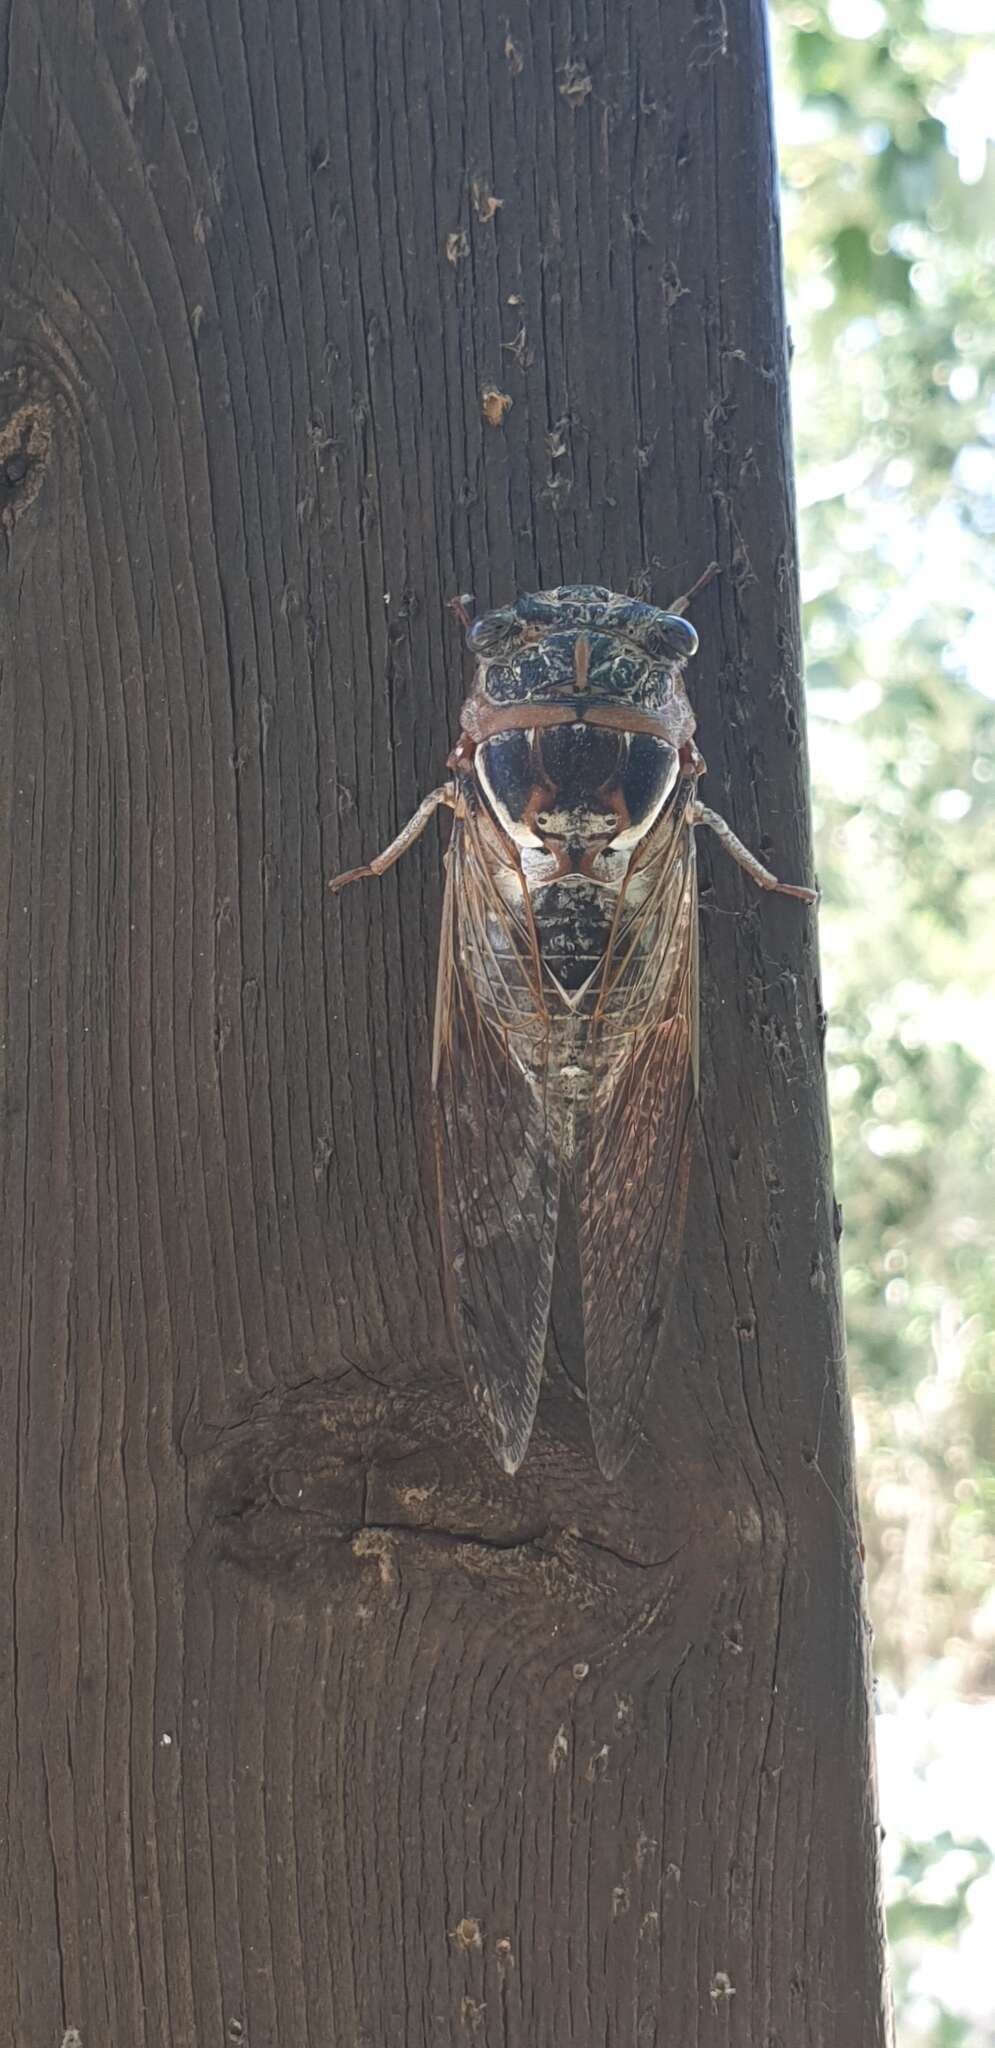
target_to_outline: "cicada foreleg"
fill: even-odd
[[[692,806],[690,822],[694,825],[705,825],[715,834],[726,851],[763,890],[780,893],[811,903],[817,901],[817,891],[803,886],[783,883],[757,859],[738,838],[727,823],[716,813],[698,801]]]
[[[398,861],[423,832],[435,810],[443,805],[456,810],[458,798],[454,785],[446,784],[431,792],[422,802],[415,813],[392,842],[367,864],[334,877],[327,886],[335,893],[350,883],[363,878],[378,877]]]

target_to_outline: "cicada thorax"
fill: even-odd
[[[482,927],[480,957],[473,965],[478,1002],[505,1034],[509,1050],[560,1104],[564,1142],[590,1094],[595,1058],[602,1071],[624,1055],[640,1010],[653,1000],[652,932],[637,917],[653,874],[641,874],[635,856],[673,798],[679,775],[679,751],[660,735],[601,727],[578,720],[552,726],[522,727],[495,734],[478,746],[473,759],[481,843],[488,849],[494,899]]]
[[[520,729],[496,734],[476,749],[475,765],[478,782],[492,816],[520,849],[533,895],[562,878],[592,879],[609,887],[618,873],[618,862],[601,858],[607,852],[628,857],[652,827],[674,785],[678,770],[678,751],[660,736],[611,729],[579,721],[552,726]]]

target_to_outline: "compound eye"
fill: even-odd
[[[478,656],[488,657],[506,652],[525,639],[522,623],[514,611],[507,609],[500,609],[482,615],[470,627],[466,636],[466,643],[471,652]]]
[[[699,645],[697,633],[691,623],[679,615],[662,613],[638,622],[629,630],[632,638],[654,662],[684,662],[695,654]]]

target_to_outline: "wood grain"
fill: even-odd
[[[838,1303],[813,920],[796,905],[758,900],[719,852],[703,849],[704,1102],[687,1262],[652,1439],[615,1489],[595,1473],[581,1396],[569,1251],[557,1286],[557,1344],[533,1452],[515,1481],[487,1461],[455,1371],[441,1306],[427,1116],[428,1040],[442,862],[433,834],[384,882],[334,901],[326,878],[381,846],[440,776],[466,679],[448,600],[590,578],[667,601],[715,558],[724,572],[694,607],[703,647],[691,679],[712,802],[787,876],[809,863],[784,338],[764,28],[759,0],[511,0],[501,14],[467,0],[211,0],[211,6],[11,0],[2,11],[0,434],[0,900],[4,907],[0,1274],[0,1740],[5,1802],[0,2027],[14,2048],[687,2048],[877,2048],[884,2040],[865,1636]]]

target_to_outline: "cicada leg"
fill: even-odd
[[[785,894],[806,902],[816,902],[817,892],[806,887],[782,883],[743,844],[719,815],[697,801],[693,806],[690,820],[693,825],[703,824],[713,831],[727,852],[752,878],[764,890]]]
[[[401,857],[422,833],[435,810],[443,805],[456,809],[457,795],[453,785],[447,784],[431,792],[422,802],[415,813],[392,842],[367,864],[333,878],[327,886],[335,893],[354,880],[380,876]]]

